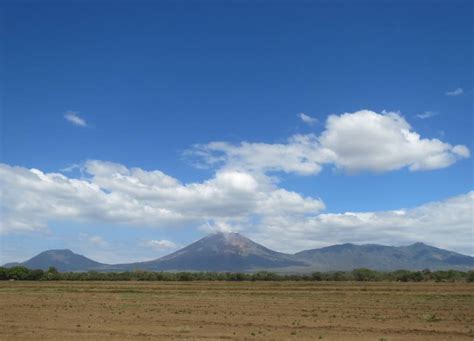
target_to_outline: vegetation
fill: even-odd
[[[101,281],[385,281],[408,282],[423,282],[427,281],[444,282],[474,282],[474,271],[463,272],[454,270],[438,271],[431,271],[427,269],[422,271],[399,270],[390,272],[384,272],[367,269],[358,269],[348,272],[315,272],[311,274],[280,274],[264,271],[252,273],[190,272],[156,272],[139,270],[122,272],[98,272],[94,271],[82,272],[59,272],[52,266],[46,271],[37,269],[32,270],[22,266],[15,266],[10,268],[0,267],[0,280],[65,280],[86,281],[90,280]]]

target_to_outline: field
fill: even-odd
[[[78,339],[83,340],[125,339],[256,340],[420,340],[472,340],[474,336],[474,285],[465,283],[404,283],[304,282],[26,282],[0,282],[0,340]]]

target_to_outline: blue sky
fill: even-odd
[[[1,112],[2,214],[0,262],[25,259],[48,248],[68,248],[105,262],[150,259],[166,254],[214,230],[237,230],[272,248],[289,252],[343,242],[375,242],[398,245],[421,241],[472,255],[473,184],[472,51],[472,3],[468,1],[358,2],[265,2],[138,2],[119,2],[86,3],[12,2],[1,5],[2,31],[2,107]]]

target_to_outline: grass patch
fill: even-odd
[[[441,317],[440,319],[436,314],[430,313],[423,315],[423,320],[427,322],[437,322],[441,321]]]

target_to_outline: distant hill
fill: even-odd
[[[9,266],[21,265],[33,269],[40,269],[47,270],[51,266],[62,272],[69,271],[79,271],[98,270],[96,271],[105,270],[108,266],[108,265],[97,262],[81,255],[76,254],[66,248],[62,250],[51,250],[45,251],[22,263],[10,263]]]
[[[296,259],[291,255],[273,251],[237,233],[216,233],[205,237],[186,247],[167,256],[151,261],[125,265],[123,266],[128,267],[159,271],[164,270],[176,270],[183,271],[187,270],[200,271],[228,271],[233,272],[244,271],[248,271],[260,269],[274,269],[291,266],[305,266],[304,262]]]
[[[295,254],[296,258],[311,264],[312,268],[322,271],[344,271],[351,270],[355,268],[368,268],[376,270],[395,270],[399,269],[414,270],[419,270],[427,268],[432,269],[468,269],[474,267],[474,257],[466,256],[453,252],[433,247],[422,243],[416,243],[411,245],[398,247],[378,245],[374,244],[359,245],[349,244],[336,245],[322,248],[303,251]]]
[[[111,265],[100,263],[68,250],[51,250],[43,252],[32,258],[22,263],[9,263],[4,266],[22,265],[32,269],[46,269],[52,265],[60,271],[120,271],[140,269],[154,271],[208,271],[231,272],[251,272],[261,270],[302,273],[316,271],[347,271],[357,268],[366,268],[385,271],[401,269],[412,270],[419,270],[427,268],[433,270],[448,269],[469,270],[474,269],[474,257],[467,256],[457,253],[437,248],[421,243],[398,247],[369,244],[364,245],[344,244],[309,250],[299,252],[293,255],[273,251],[237,233],[215,233],[207,236],[171,254],[154,260],[143,262]]]

